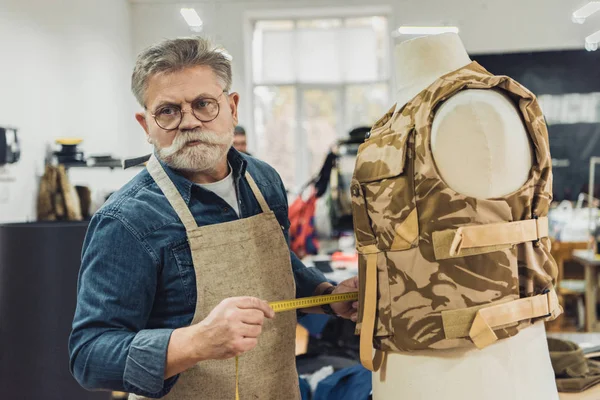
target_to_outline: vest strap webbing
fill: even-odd
[[[368,248],[361,249],[366,253],[366,267],[365,288],[363,308],[363,316],[360,334],[360,359],[363,366],[367,369],[374,372],[380,368],[383,360],[383,353],[379,350],[375,350],[375,356],[373,356],[373,339],[375,327],[377,303],[377,258],[379,250],[374,246],[367,246]]]
[[[447,339],[462,337],[469,337],[480,350],[497,341],[498,338],[493,329],[509,326],[521,321],[536,318],[551,318],[556,315],[560,314],[560,307],[557,295],[553,288],[545,293],[538,295],[488,306],[479,306],[442,312],[442,316],[445,334]]]
[[[548,236],[548,217],[542,217],[534,219],[520,221],[459,227],[456,231],[452,242],[449,251],[450,256],[454,256],[459,255],[462,249],[468,249],[504,245],[512,245],[531,241],[535,241]]]

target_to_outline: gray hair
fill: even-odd
[[[138,55],[135,67],[132,76],[131,89],[139,104],[144,106],[144,97],[150,77],[159,73],[180,71],[185,68],[203,65],[209,67],[213,70],[225,91],[230,92],[232,80],[232,72],[230,58],[224,50],[213,46],[209,40],[201,37],[190,37],[165,40],[147,48]]]

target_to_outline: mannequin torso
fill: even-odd
[[[552,400],[558,397],[548,350],[543,322],[539,322],[515,336],[498,342],[482,350],[456,349],[407,353],[387,353],[387,359],[379,373],[373,374],[373,399],[378,400],[407,399],[416,400],[444,399],[529,400]],[[449,99],[437,110],[432,127],[431,146],[438,170],[448,185],[459,193],[478,198],[491,198],[506,195],[520,188],[527,180],[532,164],[532,154],[526,131],[517,109],[506,95],[490,90],[465,90]],[[441,76],[465,66],[471,62],[458,36],[453,33],[416,39],[400,44],[397,48],[397,110]]]

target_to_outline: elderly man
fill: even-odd
[[[70,339],[71,372],[82,386],[92,390],[113,390],[133,393],[129,398],[210,399],[234,399],[238,386],[241,399],[300,399],[294,358],[295,312],[285,312],[275,315],[267,302],[305,296],[356,291],[358,282],[353,278],[333,288],[317,270],[305,267],[288,248],[287,198],[280,177],[271,167],[232,148],[234,128],[238,122],[237,109],[240,95],[230,91],[232,77],[229,59],[202,38],[166,40],[139,54],[132,78],[132,91],[145,110],[135,115],[154,149],[144,170],[110,198],[91,220],[83,251],[78,290],[78,303]],[[356,319],[356,302],[327,305],[325,311],[347,318]],[[324,312],[319,307],[305,312]]]

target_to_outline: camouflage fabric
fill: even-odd
[[[366,266],[365,246],[377,246],[377,310],[374,347],[386,351],[408,351],[473,346],[469,337],[446,339],[441,316],[443,311],[493,304],[539,294],[553,288],[557,275],[557,266],[550,254],[549,238],[514,246],[494,247],[480,254],[436,260],[433,233],[470,225],[519,221],[547,215],[552,195],[552,173],[547,130],[543,116],[534,95],[520,84],[505,76],[493,76],[475,61],[467,66],[440,78],[398,111],[395,106],[374,125],[369,136],[359,149],[352,185],[354,228],[360,255],[359,272],[363,292]],[[493,89],[504,92],[518,105],[535,151],[535,157],[528,181],[518,190],[506,197],[484,200],[472,198],[455,192],[445,184],[436,168],[430,146],[431,127],[435,112],[440,103],[464,89]],[[499,339],[515,335],[521,329],[530,325],[532,321],[522,321],[495,331]],[[357,334],[361,331],[362,312],[360,310]]]

